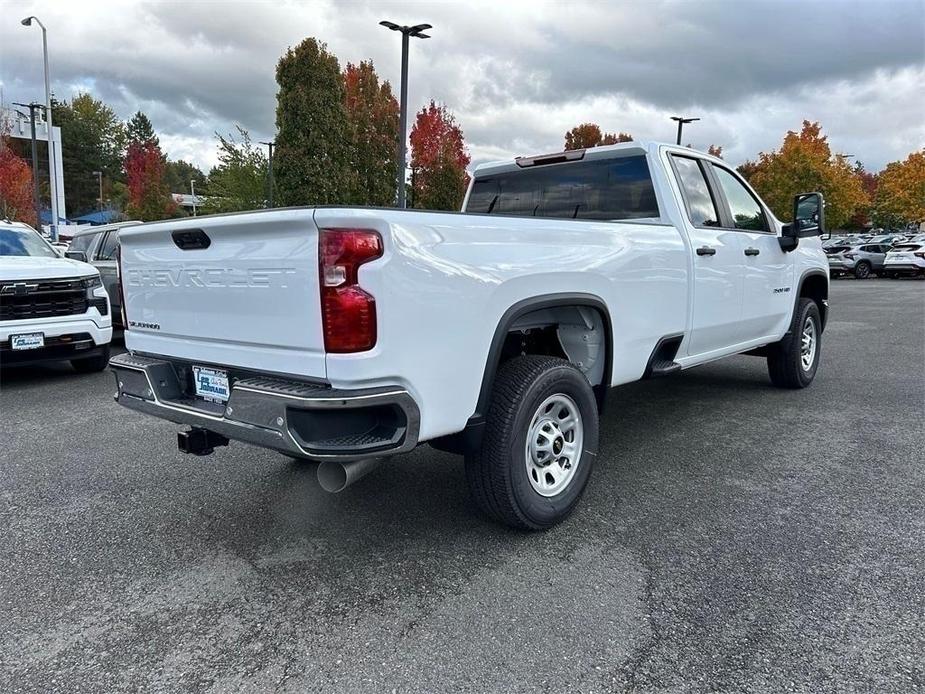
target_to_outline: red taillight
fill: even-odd
[[[383,250],[381,237],[376,231],[361,229],[321,229],[319,237],[319,260],[321,304],[325,351],[335,353],[348,353],[368,350],[375,346],[377,336],[375,298],[358,285],[358,266],[382,256]]]
[[[117,280],[120,303],[120,311],[122,324],[124,331],[129,329],[126,313],[126,305],[124,295],[122,277],[121,246],[118,246],[116,250],[117,264]]]
[[[849,253],[845,253],[844,252],[843,257],[847,259],[852,260],[856,257],[855,254]]]
[[[925,259],[925,252],[914,252],[914,254],[915,256],[920,258]]]

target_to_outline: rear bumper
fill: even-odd
[[[409,393],[401,388],[379,388],[359,390],[334,389],[325,384],[314,384],[274,377],[233,378],[227,404],[214,403],[191,397],[181,369],[171,361],[123,353],[109,361],[117,383],[116,402],[128,408],[177,423],[207,429],[228,438],[276,450],[292,456],[319,461],[330,460],[345,461],[394,455],[409,451],[417,445],[420,423],[419,408]]]
[[[887,262],[883,265],[885,270],[901,272],[925,272],[925,263],[921,264],[917,264],[912,262]]]

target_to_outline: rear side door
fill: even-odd
[[[673,153],[669,157],[682,197],[686,214],[684,220],[685,230],[690,240],[693,268],[691,334],[688,343],[688,355],[693,356],[723,349],[739,342],[739,323],[741,316],[744,260],[740,236],[737,231],[722,228],[718,202],[708,183],[707,162],[695,157]]]
[[[117,260],[116,253],[118,245],[118,229],[113,229],[106,232],[97,246],[91,263],[100,271],[101,281],[109,296],[112,313],[113,322],[121,327],[121,310],[117,271]]]
[[[711,161],[709,170],[720,206],[720,214],[723,228],[736,231],[742,241],[743,279],[743,297],[739,341],[743,342],[764,337],[778,335],[784,332],[794,303],[792,290],[793,268],[790,255],[781,249],[776,231],[771,224],[769,214],[762,203],[734,171]]]

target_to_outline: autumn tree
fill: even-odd
[[[116,182],[124,180],[122,168],[126,140],[125,127],[110,106],[86,93],[79,93],[69,102],[52,100],[53,121],[61,130],[62,165],[66,175],[68,215],[77,216],[96,209],[99,203],[100,182],[94,171],[102,172],[103,197],[109,197]]]
[[[265,207],[267,196],[266,178],[268,169],[268,160],[263,148],[254,145],[247,130],[237,126],[237,138],[230,134],[226,137],[218,134],[219,164],[209,173],[209,195],[204,205],[205,212],[227,212],[258,209]]]
[[[712,156],[719,158],[722,158],[723,147],[718,145],[710,144],[707,150],[707,153]]]
[[[438,105],[432,100],[429,105],[418,112],[410,134],[411,152],[413,207],[440,210],[460,210],[468,181],[466,169],[471,160],[464,144],[463,134],[454,117],[443,105]]]
[[[347,197],[343,202],[352,204],[386,206],[394,203],[398,160],[397,145],[399,126],[399,106],[388,81],[380,82],[372,61],[363,61],[356,65],[348,63],[343,72],[347,126],[349,172],[349,189]]]
[[[343,203],[348,197],[352,175],[348,156],[349,144],[344,80],[336,57],[328,51],[326,45],[313,38],[307,38],[294,48],[290,48],[278,63],[276,73],[278,87],[276,117],[277,130],[274,169],[276,187],[280,203],[286,205]]]
[[[804,121],[801,132],[788,131],[779,150],[760,154],[754,173],[750,176],[749,181],[780,219],[789,220],[792,214],[793,196],[801,192],[818,191],[823,193],[826,203],[826,224],[831,229],[841,228],[852,216],[858,208],[868,204],[868,199],[859,179],[845,157],[832,154],[826,136],[821,134],[821,127],[818,122]]]
[[[129,144],[124,165],[127,179],[128,199],[126,212],[129,217],[145,221],[159,220],[173,216],[177,210],[165,180],[165,161],[159,147],[154,141],[149,140],[145,142],[136,141]]]
[[[867,196],[868,204],[860,206],[855,212],[847,224],[847,228],[858,229],[862,229],[871,225],[871,205],[876,197],[878,182],[878,178],[877,174],[867,171],[862,162],[856,161],[854,168],[855,174],[858,178],[861,185]]]
[[[603,133],[598,125],[593,123],[584,123],[574,127],[565,134],[565,150],[583,149],[603,145],[609,145],[632,141],[632,136],[626,133]]]
[[[32,197],[33,183],[31,168],[27,162],[16,154],[10,146],[10,138],[7,132],[0,132],[0,218],[6,218],[12,220],[25,222],[36,228],[38,223]]]
[[[750,160],[747,160],[735,168],[737,171],[745,180],[750,182],[752,178],[759,168],[758,162]]]
[[[879,223],[885,226],[898,227],[910,222],[925,222],[925,149],[910,153],[906,160],[889,163],[879,175],[874,208]]]

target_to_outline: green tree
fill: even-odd
[[[55,125],[61,128],[62,162],[66,177],[67,203],[67,215],[76,216],[98,209],[99,201],[99,179],[94,171],[102,171],[103,196],[104,206],[113,196],[113,185],[124,180],[122,164],[126,140],[125,128],[110,106],[86,93],[80,93],[69,102],[53,100],[52,107]]]
[[[150,120],[143,112],[137,111],[129,120],[126,126],[126,131],[128,143],[132,143],[136,142],[140,143],[153,142],[153,144],[159,147],[159,140],[156,135]]]
[[[749,181],[780,219],[790,221],[793,196],[801,192],[818,191],[823,193],[826,203],[826,224],[831,229],[838,229],[851,219],[857,209],[868,204],[869,200],[859,178],[845,156],[832,155],[826,136],[821,134],[821,127],[818,122],[803,121],[801,133],[788,132],[779,150],[769,153],[761,153]]]
[[[237,126],[238,140],[231,133],[226,137],[217,134],[219,154],[219,165],[213,168],[209,175],[208,186],[209,194],[204,204],[204,211],[211,213],[251,210],[265,207],[267,194],[267,182],[268,160],[263,148],[253,144],[247,130]]]
[[[165,179],[169,190],[173,193],[186,193],[190,191],[190,181],[195,181],[195,190],[198,195],[207,193],[207,179],[204,173],[196,166],[183,160],[168,160],[166,164]]]
[[[279,202],[284,205],[343,203],[349,196],[352,176],[348,154],[349,144],[344,82],[337,58],[328,51],[326,45],[308,37],[294,48],[290,48],[278,63],[276,73],[278,86],[276,118],[277,131],[274,164],[275,183]]]
[[[343,202],[352,204],[384,206],[393,204],[395,199],[395,182],[398,158],[397,153],[397,143],[399,127],[399,105],[393,94],[389,82],[380,83],[372,61],[364,61],[357,65],[348,63],[343,72],[349,146],[349,195]]]

